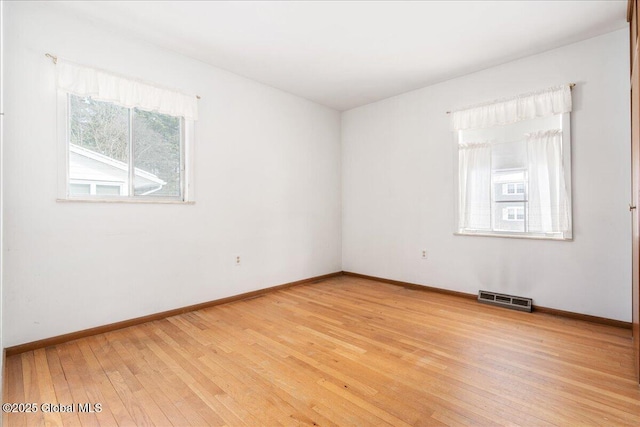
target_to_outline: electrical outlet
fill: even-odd
[[[421,252],[421,257],[422,259],[426,259],[428,258],[428,254],[426,249],[423,249]]]
[[[241,258],[238,254],[235,259],[235,264],[236,266],[240,266],[241,264]]]

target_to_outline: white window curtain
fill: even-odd
[[[544,131],[525,135],[526,139],[528,158],[529,186],[529,231],[543,233],[567,233],[571,228],[571,221],[569,211],[569,202],[565,183],[562,153],[562,131],[558,130]]]
[[[507,99],[499,100],[478,106],[463,109],[452,112],[451,126],[454,131],[469,129],[487,128],[509,124],[524,120],[571,112],[572,108],[571,91],[570,85],[563,85],[536,92],[530,93]]]
[[[459,150],[459,230],[491,230],[491,147],[489,143],[476,143],[460,144]]]
[[[97,100],[112,102],[128,108],[138,108],[184,118],[188,120],[197,120],[198,116],[197,99],[196,95],[187,95],[177,91],[128,78],[102,70],[76,64],[60,59],[57,62],[57,83],[60,90],[80,96],[89,96]]]

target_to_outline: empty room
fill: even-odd
[[[0,321],[2,426],[640,426],[640,219],[640,79],[637,1],[1,1]]]

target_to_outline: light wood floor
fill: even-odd
[[[545,315],[523,313],[482,305],[470,300],[344,276],[313,284],[287,289],[250,300],[235,302],[7,358],[5,377],[9,387],[5,402],[61,403],[102,403],[101,413],[39,413],[4,415],[9,426],[63,425],[250,426],[303,425],[342,426],[475,425],[572,426],[581,425],[640,426],[640,390],[634,380],[630,331]]]

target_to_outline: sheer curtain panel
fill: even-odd
[[[491,147],[489,143],[471,143],[459,145],[459,230],[491,230]]]
[[[567,191],[565,183],[562,153],[562,131],[558,130],[544,131],[526,135],[527,152],[528,156],[529,186],[529,231],[541,233],[567,233],[571,229]]]

